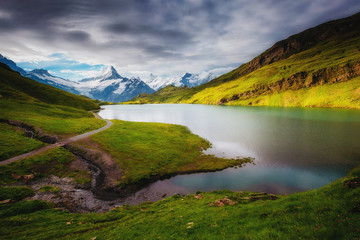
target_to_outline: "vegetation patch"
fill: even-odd
[[[49,150],[41,154],[23,159],[23,160],[11,163],[6,165],[0,166],[0,184],[9,184],[19,182],[24,182],[26,183],[34,180],[38,180],[46,177],[50,175],[54,175],[60,177],[70,177],[76,175],[80,182],[82,178],[86,178],[88,176],[83,176],[82,174],[74,173],[75,170],[69,168],[69,164],[77,158],[74,155],[63,148],[59,147],[54,149]]]
[[[60,188],[55,186],[47,185],[45,186],[43,186],[39,188],[40,193],[41,192],[48,193],[58,193],[60,190]]]
[[[220,158],[210,155],[205,155],[202,151],[210,147],[211,143],[198,136],[193,134],[185,126],[157,123],[144,123],[113,120],[114,125],[107,130],[92,136],[91,139],[99,144],[100,148],[110,153],[112,157],[116,160],[123,172],[121,184],[135,183],[144,179],[149,179],[154,176],[161,176],[181,173],[201,171],[213,171],[222,169],[233,166],[239,166],[246,162],[252,161],[249,159],[232,159]]]

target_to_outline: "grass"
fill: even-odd
[[[45,186],[40,187],[39,191],[41,192],[50,193],[48,192],[55,193],[56,193],[60,191],[60,188],[55,186],[47,185]]]
[[[181,172],[217,170],[232,166],[240,165],[244,162],[250,161],[247,159],[225,159],[203,154],[201,151],[210,147],[210,143],[196,135],[192,134],[186,127],[177,125],[154,123],[144,123],[113,120],[114,125],[109,129],[92,136],[91,139],[99,144],[102,149],[109,152],[119,165],[123,172],[122,184],[132,183],[155,176],[171,174]]]
[[[0,161],[10,158],[10,157],[22,154],[44,146],[44,143],[37,140],[26,137],[23,131],[16,129],[16,128],[4,123],[0,123]]]
[[[280,196],[275,200],[275,196],[244,192],[220,191],[195,195],[181,196],[177,195],[155,203],[145,203],[141,205],[131,207],[126,205],[104,214],[73,214],[53,209],[49,209],[48,205],[37,202],[21,202],[0,207],[0,214],[2,221],[0,233],[3,238],[10,239],[24,238],[29,239],[142,239],[358,239],[360,235],[360,188],[347,188],[343,183],[360,178],[360,170],[352,172],[349,177],[336,181],[320,189],[288,196]],[[214,203],[223,198],[230,199],[233,204],[220,207]],[[30,205],[32,208],[25,208],[24,205]]]
[[[63,138],[79,134],[100,128],[106,124],[103,120],[94,118],[92,114],[86,111],[65,106],[48,104],[39,102],[23,102],[4,99],[0,99],[0,119],[13,120],[20,121],[39,128],[49,135],[57,135]],[[0,161],[15,156],[31,151],[45,145],[45,144],[37,140],[25,136],[25,135],[22,131],[4,123],[0,123]]]
[[[249,99],[233,101],[227,105],[246,105],[269,106],[296,107],[318,107],[341,108],[360,108],[360,77],[356,77],[350,81],[334,84],[326,84],[322,86],[317,86],[317,87],[301,89],[296,91],[288,91]]]
[[[61,147],[49,150],[41,154],[23,159],[23,160],[11,163],[6,165],[0,166],[0,184],[3,185],[11,184],[20,182],[21,178],[18,179],[14,178],[14,174],[18,176],[22,176],[27,175],[34,174],[34,180],[38,180],[49,176],[50,175],[54,175],[60,177],[72,177],[76,183],[85,183],[91,181],[91,177],[90,174],[72,169],[68,166],[77,158],[73,154]]]
[[[2,110],[0,113],[0,119],[16,120],[24,122],[34,126],[40,127],[45,133],[63,135],[76,135],[99,128],[105,125],[105,121],[94,118],[92,114],[86,111],[65,106],[42,103],[17,102],[12,100],[0,99],[0,107]]]
[[[18,186],[20,187],[0,187],[0,201],[10,199],[14,201],[19,201],[28,197],[30,197],[34,195],[34,191],[31,188],[23,186]]]

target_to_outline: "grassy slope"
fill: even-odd
[[[99,144],[102,149],[108,151],[120,166],[124,173],[122,184],[133,183],[154,175],[163,175],[181,172],[211,170],[216,170],[223,169],[230,166],[240,165],[250,159],[225,159],[219,158],[209,155],[202,154],[201,150],[210,147],[210,143],[196,135],[192,134],[186,127],[177,125],[156,123],[144,123],[113,120],[114,124],[112,127],[91,137],[91,139]]]
[[[330,38],[304,51],[294,54],[287,58],[262,67],[246,74],[242,73],[246,65],[245,65],[208,83],[195,88],[183,88],[169,87],[165,89],[149,95],[140,95],[131,102],[138,103],[162,102],[167,103],[189,103],[218,104],[223,98],[225,104],[234,105],[255,105],[278,106],[327,107],[337,107],[360,108],[360,98],[359,77],[355,77],[344,83],[329,83],[319,86],[314,85],[308,88],[303,88],[295,90],[281,89],[271,92],[263,93],[259,95],[255,94],[239,100],[231,100],[232,96],[241,94],[250,91],[255,91],[260,87],[266,86],[275,83],[299,73],[305,72],[307,76],[303,78],[303,82],[307,81],[324,69],[331,71],[336,75],[338,69],[351,65],[357,65],[357,70],[360,62],[360,35],[359,31],[355,31]],[[344,92],[343,87],[346,88]],[[237,75],[241,76],[236,78]]]
[[[276,82],[282,79],[300,72],[306,72],[311,75],[324,68],[334,68],[360,62],[360,36],[345,41],[341,41],[336,39],[320,44],[315,47],[303,52],[294,55],[289,58],[263,67],[245,76],[233,81],[225,83],[213,88],[208,88],[195,94],[185,102],[192,103],[199,103],[216,104],[223,98],[229,98],[234,95],[253,90],[258,86],[265,85]],[[344,83],[325,84],[321,86],[315,86],[311,88],[303,88],[299,90],[289,90],[282,92],[281,90],[270,95],[251,97],[243,101],[237,101],[229,102],[229,104],[240,105],[247,105],[251,103],[254,105],[291,106],[346,107],[360,108],[360,98],[359,77],[356,77]],[[271,95],[282,95],[278,101],[269,101],[273,96]],[[347,86],[346,92],[342,87]],[[309,94],[303,97],[302,94]],[[327,94],[327,98],[322,97]]]
[[[24,153],[29,152],[40,147],[45,144],[35,139],[30,139],[25,136],[24,132],[17,129],[7,124],[0,123],[0,161],[11,157],[20,154]]]
[[[22,76],[18,73],[13,71],[3,64],[0,64],[0,92],[1,98],[17,100],[23,100],[29,102],[36,101],[40,101],[44,103],[51,104],[66,106],[75,108],[79,109],[90,110],[98,109],[99,107],[95,100],[90,99],[86,97],[82,96],[75,95],[54,87],[44,84],[39,83],[31,79]]]
[[[75,95],[44,84],[39,83],[33,80],[25,78],[8,68],[6,65],[0,64],[0,119],[13,120],[17,120],[40,128],[47,134],[56,134],[62,137],[79,134],[102,127],[106,123],[102,120],[96,119],[87,110],[100,108],[94,101],[84,97]],[[25,137],[24,133],[3,123],[0,132],[1,153],[0,158],[1,160],[27,152],[40,147],[44,144],[34,139]]]
[[[133,207],[123,206],[105,214],[73,214],[49,208],[49,206],[39,201],[20,202],[0,207],[0,215],[2,219],[0,230],[0,235],[7,239],[50,239],[107,239],[358,239],[360,235],[360,188],[349,188],[342,184],[349,179],[359,181],[360,173],[359,169],[346,179],[342,179],[320,189],[288,196],[282,196],[276,200],[271,200],[271,196],[244,192],[233,192],[225,191],[209,193],[202,193],[200,199],[190,195],[184,197],[174,196],[152,204],[148,203]],[[225,198],[225,196],[238,204],[220,207],[212,205],[216,200]],[[22,216],[21,212],[27,213],[34,212]]]

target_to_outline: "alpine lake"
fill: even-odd
[[[103,106],[104,110],[100,111],[99,115],[105,119],[117,119],[129,121],[170,123],[186,126],[194,133],[206,139],[212,143],[212,147],[204,152],[222,157],[254,157],[254,163],[238,168],[229,168],[218,172],[200,173],[180,175],[153,183],[136,193],[133,198],[139,200],[143,196],[148,200],[157,200],[159,195],[187,194],[202,191],[224,190],[265,192],[277,194],[289,194],[318,188],[344,176],[352,169],[360,165],[360,111],[348,109],[300,108],[222,106],[187,104],[148,104],[144,105],[111,105]]]

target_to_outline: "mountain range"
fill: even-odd
[[[186,86],[192,88],[190,87],[195,87],[208,82],[217,77],[218,76],[211,72],[203,72],[198,74],[185,73],[184,75],[164,78],[151,74],[150,73],[150,78],[146,82],[149,86],[156,90],[159,90],[169,85],[175,86],[178,87],[182,87]]]
[[[0,61],[19,73],[24,76],[42,83],[50,85],[75,94],[81,94],[94,99],[102,101],[117,102],[122,102],[133,98],[142,93],[152,93],[168,85],[171,85],[179,87],[183,86],[194,87],[212,80],[216,76],[212,73],[193,74],[187,73],[182,76],[163,78],[151,74],[149,80],[146,82],[137,77],[126,78],[120,75],[113,66],[108,66],[101,75],[95,77],[83,79],[77,82],[51,75],[46,69],[35,69],[31,71],[26,71],[22,68],[18,67],[16,63],[0,54]]]

